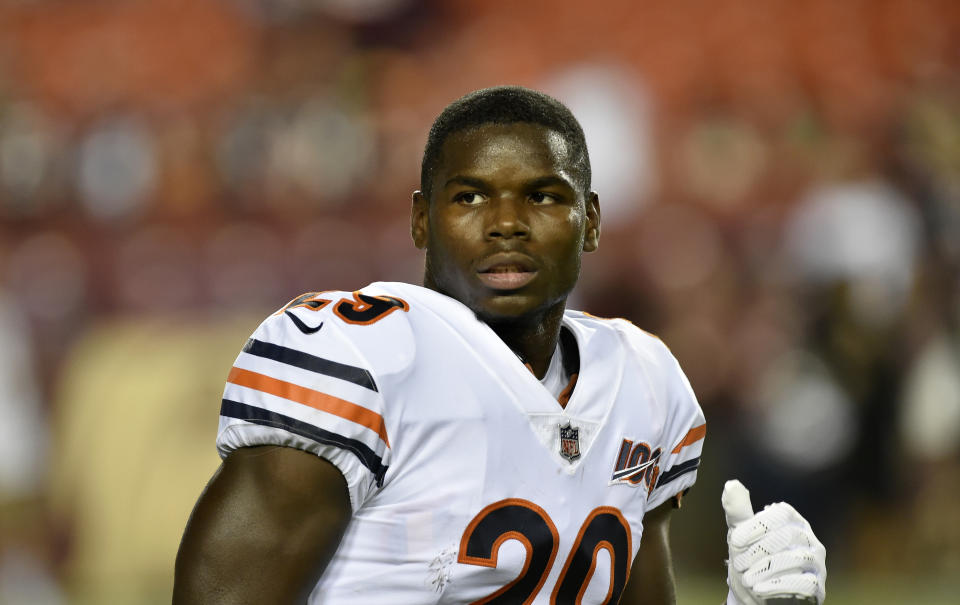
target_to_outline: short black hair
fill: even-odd
[[[454,101],[445,108],[432,124],[424,150],[421,168],[421,190],[428,201],[432,194],[432,179],[439,163],[443,144],[453,134],[489,124],[531,123],[543,126],[557,132],[565,141],[585,196],[591,187],[591,167],[584,134],[581,126],[570,110],[558,100],[541,92],[518,86],[499,86],[477,90]]]

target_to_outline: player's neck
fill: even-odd
[[[549,367],[551,359],[557,347],[564,308],[564,304],[560,303],[539,316],[533,321],[529,318],[521,318],[514,321],[491,321],[487,322],[494,331],[521,360],[530,367],[535,376],[540,380],[544,377]]]

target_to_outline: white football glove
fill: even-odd
[[[721,499],[728,527],[727,538],[729,556],[727,581],[729,588],[727,605],[764,605],[768,603],[823,603],[825,596],[826,569],[825,565],[826,549],[815,536],[809,523],[791,506],[784,502],[774,503],[754,515],[748,490],[737,480],[726,481]]]

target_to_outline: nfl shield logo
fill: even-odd
[[[569,461],[573,461],[580,457],[579,436],[579,428],[573,428],[569,422],[564,426],[559,426],[560,440],[560,454]]]

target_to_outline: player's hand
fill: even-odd
[[[749,491],[737,480],[726,481],[722,497],[722,502],[728,527],[727,538],[729,556],[728,565],[728,605],[763,605],[767,603],[822,603],[825,597],[825,548],[815,536],[809,523],[789,504],[781,502],[766,506],[763,510],[754,514],[750,500]]]

